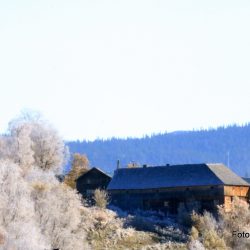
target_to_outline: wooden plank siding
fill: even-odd
[[[236,196],[240,198],[246,200],[244,201],[249,201],[249,195],[250,189],[249,187],[239,186],[224,186],[224,201],[225,209],[228,213],[230,211],[232,206],[231,205],[233,198],[234,197]]]
[[[249,187],[237,186],[227,186],[220,185],[216,186],[204,186],[182,187],[164,188],[158,189],[136,190],[113,190],[109,191],[112,197],[112,204],[117,205],[126,210],[135,209],[152,209],[156,208],[160,210],[166,210],[165,204],[173,204],[176,208],[170,210],[175,213],[177,208],[180,203],[183,203],[188,206],[192,203],[196,202],[200,206],[201,210],[205,210],[216,211],[218,205],[225,205],[226,211],[230,211],[231,207],[231,202],[234,196],[240,197],[246,200],[248,200],[250,189]]]
[[[157,208],[158,210],[165,211],[169,208],[167,208],[168,205],[171,213],[176,213],[179,205],[183,203],[187,206],[192,205],[190,204],[195,203],[202,209],[212,210],[216,209],[216,206],[224,203],[224,188],[221,184],[217,186],[209,186],[187,187],[161,188],[163,189],[134,190],[115,190],[109,191],[111,195],[112,199],[112,204],[117,205],[126,210],[141,209],[152,209]]]
[[[239,186],[224,186],[224,195],[227,196],[232,196],[247,197],[249,194],[249,187]]]

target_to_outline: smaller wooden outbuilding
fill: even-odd
[[[111,176],[110,176],[101,170],[101,169],[94,167],[92,168],[80,176],[76,181],[76,189],[77,189],[79,193],[81,193],[84,198],[90,198],[92,197],[95,190],[97,189],[106,190],[106,189],[108,185],[111,180]]]

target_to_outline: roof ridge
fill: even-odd
[[[84,176],[88,173],[94,169],[98,169],[97,170],[111,178],[113,177],[108,174],[104,172],[104,171],[97,167],[93,167],[87,170],[87,171],[83,173],[77,178],[76,179],[76,180],[79,179]]]
[[[109,174],[105,172],[101,169],[98,167],[92,167],[91,169],[95,168],[96,169],[98,170],[104,174],[110,177],[112,176],[110,175]]]
[[[170,165],[172,164],[166,165],[148,165],[145,167],[142,166],[138,167],[131,168],[125,167],[121,167],[117,169],[114,170],[128,170],[141,169],[145,169],[162,168],[168,168],[179,167],[184,166],[182,167],[193,166],[202,166],[207,164],[205,163],[199,163],[191,164],[193,163],[190,163],[186,164],[178,164]]]

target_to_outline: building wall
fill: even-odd
[[[106,189],[111,179],[112,178],[108,176],[97,170],[93,169],[91,172],[91,170],[87,173],[81,177],[76,181],[76,187],[79,193],[80,193],[84,196],[82,197],[88,197],[93,195],[95,189]]]
[[[224,188],[224,192],[225,196],[232,196],[247,197],[249,192],[249,187],[239,186],[225,186]]]
[[[242,199],[246,201],[249,201],[249,195],[250,189],[249,187],[239,186],[224,186],[224,202],[226,211],[230,211],[231,207],[231,203],[234,196],[240,197]]]
[[[224,186],[201,186],[199,187],[187,187],[169,188],[141,190],[113,190],[109,191],[111,196],[111,203],[123,209],[128,210],[140,209],[149,210],[160,210],[166,212],[172,213],[176,213],[180,204],[189,209],[196,206],[198,210],[204,210],[204,209],[212,211],[216,209],[216,206],[224,203]]]

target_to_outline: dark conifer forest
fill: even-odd
[[[184,131],[152,135],[141,138],[132,138],[120,139],[114,138],[106,140],[96,140],[92,142],[88,141],[73,141],[67,142],[71,153],[79,152],[87,155],[91,165],[99,167],[108,173],[112,174],[116,167],[116,163],[119,158],[120,166],[124,167],[129,163],[134,162],[140,165],[146,164],[151,165],[179,164],[198,163],[223,163],[228,166],[239,175],[246,177],[250,177],[250,123],[243,126],[232,125],[227,127],[220,127],[216,129],[193,131]],[[70,168],[68,163],[66,171]]]

